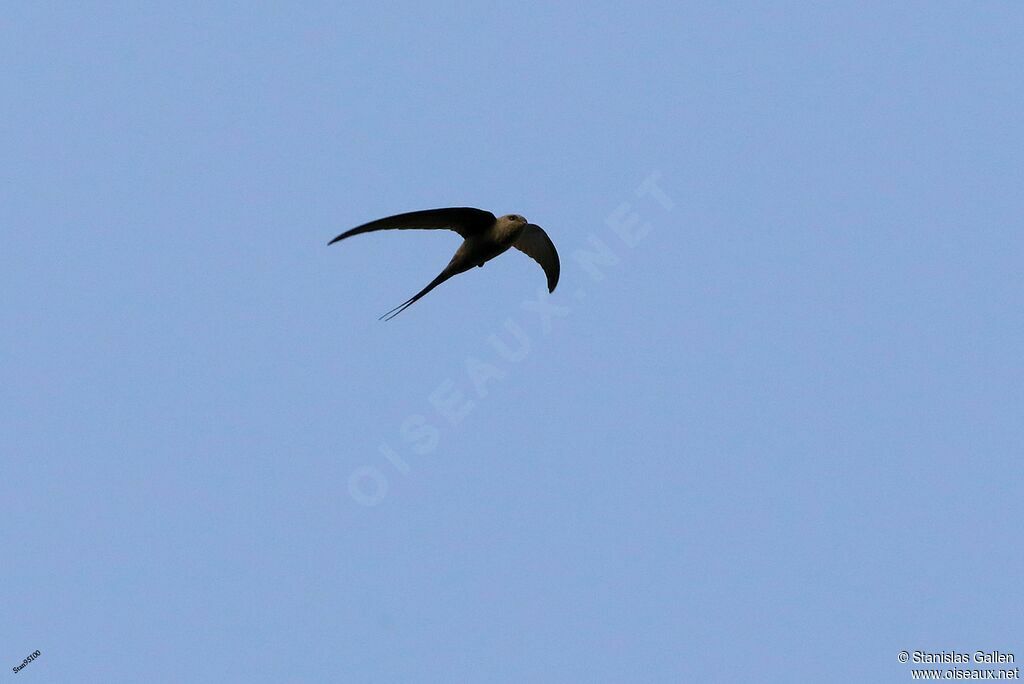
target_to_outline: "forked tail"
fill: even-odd
[[[418,293],[403,303],[382,315],[379,320],[389,321],[446,280],[464,271],[465,269],[452,268],[450,263],[434,280]]]

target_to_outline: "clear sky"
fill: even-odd
[[[451,4],[397,3],[24,3],[5,6],[0,24],[0,543],[0,671],[20,682],[339,682],[910,681],[898,651],[1003,650],[1024,659],[1022,278],[1024,6],[1011,2]],[[549,297],[539,267],[517,251],[449,281],[388,324],[376,318],[423,287],[445,266],[460,239],[450,232],[386,232],[325,245],[339,231],[390,213],[458,204],[523,215],[547,229],[562,255],[561,284]],[[37,648],[42,654],[16,675],[11,671]]]

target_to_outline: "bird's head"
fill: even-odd
[[[508,214],[500,217],[499,221],[512,226],[520,227],[528,223],[526,219],[522,216],[517,214]]]
[[[509,214],[501,217],[497,220],[495,228],[499,240],[506,243],[511,243],[515,241],[521,233],[527,221],[523,216],[516,214]]]

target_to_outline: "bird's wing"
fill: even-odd
[[[559,280],[560,268],[560,262],[556,249],[547,234],[538,226],[534,224],[527,224],[514,244],[515,247],[536,261],[543,269],[546,275],[549,292],[553,292]]]
[[[359,234],[388,229],[452,229],[464,238],[484,232],[497,220],[491,212],[467,207],[453,207],[417,211],[400,214],[376,220],[346,231],[327,243],[332,244],[346,238]]]

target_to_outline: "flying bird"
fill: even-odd
[[[422,290],[402,304],[381,316],[382,320],[390,320],[445,281],[476,266],[482,267],[486,262],[514,247],[533,259],[541,266],[546,276],[549,292],[553,292],[559,279],[560,263],[555,247],[543,229],[517,214],[510,214],[496,218],[491,212],[469,207],[454,207],[409,212],[376,220],[346,231],[330,241],[329,245],[355,235],[389,229],[449,229],[459,234],[464,240],[448,264],[435,279]]]

